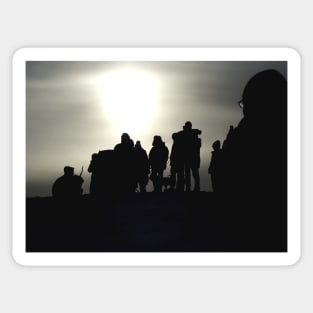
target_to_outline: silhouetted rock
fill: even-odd
[[[118,184],[118,166],[117,161],[114,150],[102,150],[92,155],[92,159],[88,168],[88,172],[91,172],[90,194],[97,197],[110,197],[113,195],[115,195],[119,187]]]

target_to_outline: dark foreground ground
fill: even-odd
[[[261,234],[263,228],[257,222],[257,237],[252,229],[256,229],[253,221],[257,219],[255,215],[249,216],[244,215],[245,219],[242,223],[243,215],[234,214],[236,208],[221,206],[212,193],[202,192],[181,194],[171,193],[153,194],[155,193],[138,194],[110,199],[106,198],[96,200],[87,195],[75,201],[63,201],[50,198],[31,198],[26,200],[26,252],[229,252],[286,251],[286,233],[279,230],[274,241]],[[251,227],[244,227],[244,225],[251,225]],[[269,242],[275,242],[274,246]]]

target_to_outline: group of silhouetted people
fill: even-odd
[[[250,79],[245,87],[239,104],[243,111],[243,117],[236,128],[231,126],[224,142],[217,140],[212,145],[213,149],[210,166],[208,171],[211,176],[214,193],[227,194],[236,194],[245,197],[249,194],[262,190],[272,194],[284,193],[286,189],[287,119],[287,83],[284,77],[275,70],[267,70],[257,74]],[[127,193],[138,191],[144,193],[150,178],[153,184],[153,190],[158,193],[165,190],[191,191],[191,173],[194,181],[194,191],[200,191],[200,183],[199,170],[200,166],[201,130],[192,128],[192,123],[188,120],[182,130],[172,134],[173,142],[170,153],[165,143],[159,135],[154,136],[151,149],[148,155],[141,145],[140,141],[134,142],[127,133],[122,134],[120,143],[111,150],[100,151],[93,154],[88,170],[91,174],[90,194],[97,195],[102,195],[114,192]],[[72,167],[66,166],[64,170],[64,176],[57,179],[53,186],[52,192],[54,196],[74,196],[82,194],[83,177],[74,174]],[[164,177],[164,172],[167,166],[168,158],[170,162],[170,177]]]
[[[256,74],[248,82],[243,91],[242,98],[238,103],[243,112],[243,117],[236,127],[230,126],[228,134],[223,142],[219,140],[214,141],[211,161],[208,171],[211,176],[213,189],[219,214],[225,229],[227,251],[287,251],[287,81],[277,70],[267,70]],[[170,153],[160,135],[154,136],[149,155],[137,140],[136,145],[127,133],[122,134],[120,143],[115,146],[113,150],[106,150],[93,154],[88,170],[91,174],[90,194],[97,196],[135,192],[138,187],[143,194],[150,178],[155,192],[161,192],[165,189],[186,192],[191,191],[191,172],[194,180],[194,191],[200,191],[199,169],[200,165],[201,131],[193,128],[188,120],[182,130],[172,134],[173,143]],[[53,185],[52,192],[54,197],[76,197],[82,194],[83,177],[74,174],[74,168],[66,166],[62,177],[58,178]],[[170,177],[162,176],[170,158]]]
[[[200,191],[200,180],[199,173],[201,140],[198,136],[202,133],[197,129],[193,129],[190,121],[185,123],[182,131],[177,132],[172,134],[173,142],[171,154],[161,136],[157,135],[154,136],[151,149],[148,155],[143,148],[140,141],[134,142],[127,133],[123,133],[121,137],[121,142],[115,146],[113,150],[104,150],[93,154],[87,171],[91,173],[90,192],[91,195],[101,196],[111,194],[126,194],[138,191],[145,194],[149,178],[152,182],[154,192],[158,193],[169,190],[174,191],[191,191],[191,172],[194,179],[194,191]],[[53,195],[57,197],[81,195],[83,179],[79,176],[74,174],[74,168],[67,166],[64,169],[64,176],[57,179],[53,186]],[[170,157],[170,177],[164,177],[164,172]]]
[[[192,171],[195,182],[195,186],[194,190],[200,191],[199,167],[200,165],[200,155],[201,139],[197,137],[202,131],[192,129],[192,123],[187,121],[182,131],[173,134],[173,144],[170,156],[170,161],[171,173],[170,177],[164,177],[164,172],[167,166],[169,155],[169,150],[166,145],[161,136],[155,135],[152,142],[152,147],[148,154],[142,146],[140,141],[134,142],[127,133],[123,133],[121,137],[121,142],[115,146],[113,150],[105,150],[93,155],[88,170],[91,174],[90,194],[99,196],[107,194],[125,194],[137,191],[145,193],[149,178],[152,182],[154,192],[159,193],[167,190],[190,191],[190,172]]]

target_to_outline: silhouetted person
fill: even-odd
[[[90,188],[90,194],[95,195],[93,194],[97,194],[97,188],[99,188],[99,182],[101,179],[100,175],[100,171],[99,167],[100,167],[98,155],[99,154],[96,153],[92,154],[92,158],[89,165],[88,170],[89,173],[91,173]]]
[[[226,185],[224,188],[244,190],[250,190],[254,192],[258,189],[269,191],[275,194],[278,188],[282,191],[285,184],[282,178],[286,170],[287,126],[287,83],[284,77],[278,72],[274,70],[267,70],[257,74],[250,79],[243,91],[242,99],[239,103],[242,108],[244,116],[236,128],[230,130],[223,146],[223,152],[225,171],[228,177],[225,181]],[[240,183],[234,184],[235,180]],[[229,185],[226,181],[230,181]]]
[[[171,183],[170,190],[184,191],[184,144],[183,137],[181,133],[173,133],[172,136],[173,142],[171,150],[170,159],[170,171]]]
[[[201,139],[197,136],[201,134],[201,130],[196,129],[192,129],[192,123],[189,121],[184,124],[183,130],[184,139],[185,153],[184,157],[185,161],[185,181],[186,191],[190,191],[191,185],[191,181],[190,176],[191,171],[194,179],[194,191],[200,191],[200,179],[199,175],[200,161],[200,157]]]
[[[201,130],[195,129],[192,128],[192,123],[188,120],[183,127],[183,130],[176,133],[172,135],[173,140],[174,140],[172,149],[171,160],[171,165],[174,166],[173,173],[177,173],[177,190],[182,191],[184,190],[189,191],[191,190],[191,171],[194,179],[194,191],[200,191],[200,178],[199,174],[200,162],[200,157],[201,139],[197,136],[201,134]]]
[[[223,147],[226,146],[227,146],[228,139],[231,137],[234,129],[234,127],[232,124],[229,128],[228,134],[227,135],[223,143]]]
[[[219,140],[218,140],[213,143],[212,148],[213,148],[211,160],[210,165],[208,169],[208,172],[211,176],[212,185],[214,193],[215,192],[220,192],[221,190],[221,173],[222,169],[221,168],[222,158],[222,154],[221,145]]]
[[[285,249],[287,243],[286,239],[287,193],[287,81],[277,70],[266,70],[255,75],[250,79],[245,87],[239,104],[243,111],[243,118],[239,123],[237,127],[230,131],[222,148],[222,164],[223,172],[221,176],[224,200],[236,207],[237,221],[243,223],[237,226],[243,233],[241,243],[250,238],[249,244],[261,247],[276,249]]]
[[[58,178],[54,183],[52,187],[52,194],[54,197],[61,198],[71,198],[76,197],[82,195],[83,189],[82,190],[82,185],[84,181],[82,177],[77,175],[74,175],[74,168],[69,166],[65,166],[64,169],[64,175]]]
[[[123,133],[121,137],[121,143],[116,145],[114,149],[116,157],[117,171],[116,170],[117,175],[117,179],[119,183],[119,188],[122,193],[127,193],[134,192],[136,188],[135,166],[134,143],[133,141],[127,133]]]
[[[166,168],[167,161],[168,159],[169,151],[165,144],[162,140],[161,136],[154,136],[153,142],[152,145],[153,146],[149,153],[149,160],[151,168],[151,175],[150,177],[153,183],[155,193],[156,192],[162,192],[163,173]]]
[[[139,185],[139,189],[141,193],[145,193],[146,191],[146,186],[148,182],[150,169],[149,160],[146,152],[142,147],[140,141],[136,141],[134,152],[135,168],[136,184]]]

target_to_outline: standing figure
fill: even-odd
[[[71,198],[76,197],[82,195],[83,190],[82,188],[82,184],[84,181],[82,177],[81,178],[82,173],[78,176],[79,175],[74,175],[74,168],[69,166],[65,166],[64,169],[64,175],[58,178],[54,183],[52,187],[52,194],[54,197],[61,198]]]
[[[134,142],[127,133],[123,133],[121,137],[121,143],[117,144],[114,149],[116,160],[117,167],[116,172],[117,173],[116,180],[118,181],[119,187],[120,192],[127,193],[134,192],[136,187],[136,182],[134,162]]]
[[[173,190],[180,191],[184,191],[184,148],[183,137],[181,133],[173,133],[172,136],[173,142],[171,150],[170,159],[170,176],[171,184],[170,189]]]
[[[176,133],[172,136],[174,140],[171,157],[171,163],[177,173],[178,178],[177,181],[177,189],[182,191],[185,189],[188,193],[191,189],[191,171],[194,179],[194,191],[200,191],[200,178],[199,174],[200,162],[200,157],[201,139],[197,136],[201,134],[201,130],[192,128],[192,123],[188,120],[183,127],[183,130]]]
[[[136,182],[136,186],[139,185],[139,189],[141,193],[145,193],[146,191],[146,186],[148,182],[149,178],[149,174],[150,170],[149,161],[146,151],[142,148],[140,141],[137,141],[135,145],[134,153],[135,169]]]
[[[211,176],[213,191],[216,193],[220,192],[221,176],[221,163],[222,153],[220,140],[217,140],[213,143],[212,148],[213,148],[211,160],[210,165],[208,169],[208,172]]]
[[[99,187],[99,160],[98,162],[99,157],[97,153],[93,153],[95,154],[92,154],[92,158],[91,160],[88,168],[88,172],[91,173],[90,188],[90,194],[95,195],[93,194],[97,194],[97,191]]]
[[[167,161],[168,159],[169,151],[165,144],[162,140],[161,136],[160,136],[155,135],[154,138],[152,145],[153,146],[149,154],[149,160],[152,172],[150,177],[153,183],[155,193],[156,192],[162,192],[163,173],[166,168]]]
[[[196,129],[192,129],[192,123],[188,120],[183,127],[183,134],[185,150],[184,154],[185,180],[185,185],[186,191],[190,191],[191,185],[190,173],[191,171],[194,179],[194,191],[200,191],[200,178],[199,174],[200,162],[200,157],[201,139],[197,136],[201,134],[201,130]]]

